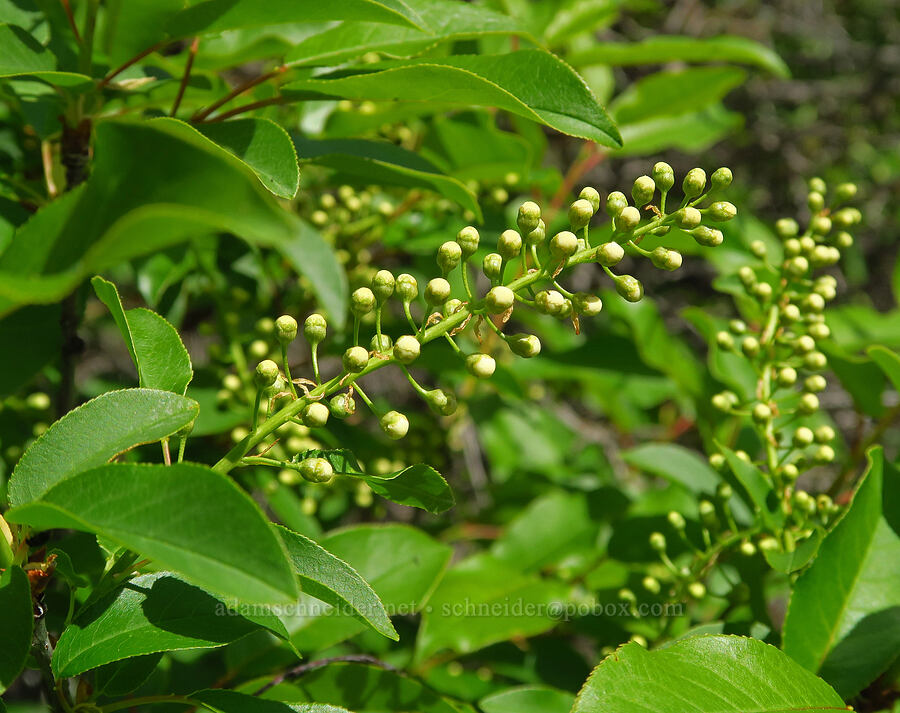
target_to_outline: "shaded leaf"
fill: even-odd
[[[875,362],[890,381],[896,391],[900,392],[900,356],[896,353],[882,346],[877,345],[869,348],[867,352],[871,359]]]
[[[788,552],[766,549],[762,550],[764,557],[772,568],[785,573],[790,573],[803,568],[816,556],[823,538],[822,530],[818,528],[813,531],[811,535],[797,544],[794,550]]]
[[[708,462],[693,451],[679,445],[667,443],[646,443],[626,451],[621,455],[627,463],[643,471],[682,485],[695,494],[713,494],[721,480],[718,474],[709,466]]]
[[[20,567],[14,566],[7,568],[0,576],[0,629],[4,643],[0,647],[0,693],[4,692],[18,677],[30,652],[32,643],[34,614],[32,608],[31,590],[27,575]]]
[[[713,104],[700,111],[670,116],[653,116],[645,120],[637,120],[620,127],[624,146],[614,153],[623,156],[638,156],[654,154],[667,149],[676,148],[686,152],[699,152],[708,148],[736,130],[743,125],[743,117],[739,113],[727,111],[721,104]]]
[[[569,713],[574,703],[574,697],[571,693],[544,686],[519,686],[494,693],[480,700],[479,707],[485,713]]]
[[[42,46],[28,31],[15,25],[0,23],[0,78],[33,77],[53,85],[70,89],[83,89],[92,85],[92,79],[85,75],[69,72],[57,71],[57,60],[52,51]]]
[[[730,469],[746,494],[749,498],[748,503],[752,505],[767,527],[774,531],[778,530],[784,522],[785,516],[776,501],[772,484],[767,477],[756,465],[747,462],[737,456],[735,452],[718,444],[719,449],[725,456]]]
[[[15,347],[0,349],[0,397],[10,395],[32,380],[36,374],[59,355],[62,341],[60,325],[61,310],[59,305],[39,305],[24,308],[13,314],[0,318],[0,343]]]

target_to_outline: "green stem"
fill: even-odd
[[[252,415],[251,414],[252,430],[255,433],[258,429],[259,416],[260,404],[261,406],[262,389],[258,388],[255,396]]]
[[[321,383],[317,356],[318,342],[311,345],[311,359],[314,377],[317,384]]]
[[[285,376],[287,380],[291,394],[296,400],[297,396],[296,389],[292,379],[289,366],[287,345],[282,343],[281,347],[282,359]]]
[[[415,323],[410,310],[410,302],[405,300],[403,302],[403,307],[404,313],[412,329],[413,333],[419,333],[419,328]]]

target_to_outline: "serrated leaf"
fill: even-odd
[[[36,41],[26,29],[10,24],[0,23],[0,78],[33,77],[59,87],[76,90],[85,89],[93,84],[91,77],[77,73],[57,71],[57,60],[52,51],[46,48]]]
[[[0,576],[0,629],[4,643],[0,647],[0,693],[4,692],[16,679],[21,671],[31,650],[34,618],[29,580],[24,571],[17,565],[7,568]]]
[[[340,139],[318,140],[295,137],[295,142],[300,161],[321,165],[364,180],[382,185],[395,185],[412,188],[420,187],[435,191],[474,213],[479,220],[483,219],[481,209],[474,194],[459,180],[445,174],[436,166],[417,154],[390,143],[357,139]]]
[[[9,483],[8,498],[11,506],[23,505],[39,498],[56,484],[78,473],[102,464],[119,454],[137,445],[161,440],[191,423],[196,417],[199,409],[195,401],[172,393],[148,389],[127,389],[106,393],[78,407],[50,426],[48,430],[29,447],[16,465]]]
[[[311,539],[280,526],[275,528],[284,543],[299,579],[302,591],[336,608],[343,614],[348,614],[391,640],[400,639],[381,601],[366,581],[347,563],[336,557]]]
[[[499,108],[549,126],[563,133],[593,140],[605,146],[617,147],[621,145],[619,133],[612,121],[579,76],[558,58],[542,50],[521,50],[503,55],[460,55],[438,58],[381,62],[365,66],[365,70],[348,70],[288,83],[282,89],[283,97],[297,101],[337,97],[362,100],[409,101],[437,101]],[[536,76],[542,77],[540,82],[533,81]]]
[[[568,692],[544,686],[529,685],[512,688],[500,691],[481,699],[478,704],[483,713],[569,713],[574,702],[574,696]]]
[[[178,572],[188,581],[215,594],[244,603],[274,604],[294,602],[300,592],[284,547],[255,502],[228,477],[201,465],[181,463],[169,466],[140,464],[108,464],[74,475],[43,492],[37,498],[8,512],[8,520],[31,525],[37,529],[70,528],[94,533],[153,560],[157,566]]]
[[[650,652],[635,642],[624,645],[597,666],[578,695],[571,713],[633,713],[638,710],[650,713],[737,713],[789,713],[797,711],[849,710],[834,690],[776,648],[756,639],[714,635],[688,638]]]
[[[284,129],[273,121],[262,118],[245,118],[226,121],[200,124],[197,128],[203,135],[229,151],[247,165],[257,176],[264,186],[276,196],[291,200],[297,193],[300,178],[297,155],[290,137]]]
[[[887,668],[900,654],[897,644],[900,636],[900,471],[885,462],[881,448],[870,450],[868,469],[855,494],[849,510],[825,538],[813,563],[795,583],[784,625],[783,649],[804,667],[819,674],[846,698],[851,698]]]
[[[622,66],[646,64],[664,64],[676,61],[701,63],[716,62],[731,62],[759,67],[781,78],[790,77],[790,71],[782,59],[771,49],[745,37],[725,35],[701,38],[693,37],[656,35],[638,42],[621,43],[611,42],[597,42],[588,49],[572,53],[567,59],[577,68],[590,64],[601,64],[613,66]]]
[[[90,282],[98,297],[110,311],[127,347],[138,373],[140,386],[145,388],[162,390],[184,395],[193,376],[193,371],[189,355],[174,327],[162,317],[152,311],[141,308],[124,310],[116,285],[96,275]]]
[[[167,572],[158,572],[135,577],[118,589],[87,606],[63,632],[53,653],[52,666],[57,677],[70,677],[109,663],[160,652],[223,646],[258,629],[261,625],[231,612],[225,602]],[[287,636],[282,626],[281,635]]]

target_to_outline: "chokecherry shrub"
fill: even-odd
[[[0,712],[108,713],[155,708],[318,713],[636,713],[832,710],[893,711],[900,699],[900,477],[895,458],[900,366],[894,316],[875,312],[859,287],[864,261],[866,194],[838,167],[806,182],[806,206],[777,221],[756,198],[756,176],[717,164],[712,146],[738,129],[721,100],[752,73],[760,84],[789,74],[772,49],[742,37],[659,37],[635,43],[599,41],[603,29],[641,16],[628,4],[351,0],[328,4],[242,0],[0,0]],[[766,189],[794,199],[801,184]]]

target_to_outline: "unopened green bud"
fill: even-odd
[[[300,462],[298,469],[300,474],[305,480],[315,483],[324,483],[330,481],[334,474],[333,468],[329,461],[323,458],[307,458]]]
[[[785,263],[785,271],[790,275],[796,277],[801,277],[807,273],[809,269],[809,263],[806,257],[799,255],[791,258]]]
[[[550,252],[553,257],[558,260],[566,259],[575,253],[578,249],[578,240],[574,233],[567,231],[562,231],[554,236],[551,240],[549,246]]]
[[[821,235],[826,235],[832,228],[832,222],[830,218],[826,216],[815,216],[811,222],[811,227],[814,234]]]
[[[711,400],[712,405],[717,409],[726,412],[728,412],[738,404],[738,398],[732,391],[724,391],[714,395]]]
[[[443,278],[433,278],[427,283],[424,295],[426,302],[430,305],[442,305],[450,298],[451,290],[450,282]]]
[[[654,577],[650,576],[645,576],[642,581],[642,585],[644,589],[652,594],[658,594],[661,590],[661,585],[658,579]]]
[[[507,342],[515,355],[525,358],[530,358],[539,354],[541,350],[541,344],[539,339],[534,335],[520,333],[511,336],[507,338]]]
[[[392,346],[392,340],[388,335],[384,334],[379,335],[375,333],[370,340],[370,351],[383,354],[391,350]]]
[[[33,392],[26,397],[26,406],[31,409],[39,411],[43,411],[49,409],[52,404],[49,396],[43,392]],[[238,388],[240,388],[240,382],[238,379]],[[236,391],[238,389],[232,389]]]
[[[803,301],[803,307],[807,310],[813,312],[822,312],[825,307],[825,300],[820,294],[814,293],[810,293]]]
[[[395,288],[395,279],[392,273],[387,270],[379,270],[374,276],[372,280],[372,284],[371,288],[378,304],[382,304],[393,295]]]
[[[304,425],[308,427],[323,427],[327,422],[329,415],[329,410],[327,406],[320,402],[312,402],[305,407],[301,413],[301,419]]]
[[[516,230],[504,230],[498,241],[498,252],[504,259],[509,260],[516,257],[521,253],[522,245],[522,237]]]
[[[403,364],[409,364],[416,360],[419,356],[421,347],[420,343],[416,337],[411,335],[404,335],[398,338],[393,348],[393,355],[396,360]]]
[[[597,260],[598,264],[608,267],[616,266],[624,257],[625,253],[624,249],[619,243],[610,241],[599,246],[596,252]]]
[[[795,464],[786,464],[779,470],[784,479],[790,482],[795,481],[799,476],[799,470]]]
[[[728,501],[733,495],[733,488],[727,483],[723,482],[719,483],[716,489],[716,494],[719,499],[723,501]]]
[[[690,230],[700,225],[702,221],[702,215],[699,210],[690,206],[681,209],[675,213],[675,220],[678,227],[686,230]]]
[[[606,212],[613,218],[618,218],[624,208],[628,206],[627,197],[621,191],[614,191],[609,194],[606,203]]]
[[[436,261],[439,268],[444,276],[448,274],[459,265],[462,257],[462,248],[456,241],[446,241],[438,249]]]
[[[627,232],[631,231],[639,225],[641,218],[639,210],[632,206],[625,206],[616,219],[616,228],[621,231]]]
[[[816,243],[812,237],[808,236],[804,236],[798,239],[800,244],[802,252],[806,254],[810,254],[815,247]]]
[[[676,251],[666,249],[665,247],[659,246],[651,252],[651,261],[655,267],[669,271],[673,271],[679,268],[682,264],[682,255]]]
[[[832,216],[832,221],[835,226],[839,228],[847,228],[852,226],[856,222],[854,209],[850,208],[845,208],[835,212]]]
[[[841,202],[851,200],[857,193],[857,188],[856,184],[851,183],[843,183],[838,185],[835,190],[835,196],[837,200]]]
[[[727,465],[727,461],[724,455],[720,453],[714,453],[708,456],[708,462],[712,468],[718,471],[723,471]]]
[[[760,349],[759,341],[755,337],[749,336],[743,340],[741,347],[744,354],[749,357],[754,357],[759,353]]]
[[[823,391],[827,387],[827,382],[823,376],[816,374],[817,375],[812,375],[806,378],[804,382],[804,389],[811,393],[815,393]]]
[[[304,325],[304,338],[312,345],[316,345],[325,339],[327,331],[327,323],[325,319],[321,314],[313,313],[306,318]]]
[[[408,303],[414,301],[418,296],[418,284],[416,279],[411,274],[403,273],[397,277],[395,289],[398,295],[404,302]]]
[[[807,204],[810,210],[815,213],[824,209],[825,201],[823,194],[817,191],[813,191],[808,194],[807,200]]]
[[[819,399],[815,394],[809,393],[804,393],[801,397],[798,407],[798,412],[808,415],[816,412],[819,407]]]
[[[753,287],[753,293],[755,297],[764,302],[769,300],[772,297],[773,291],[771,284],[764,282],[760,282]]]
[[[844,230],[835,235],[834,240],[835,245],[840,249],[845,249],[849,248],[855,243],[852,235]]]
[[[794,350],[800,354],[805,354],[810,352],[815,349],[815,340],[811,337],[807,335],[802,335],[794,342]]]
[[[689,231],[697,243],[703,246],[710,247],[715,247],[722,244],[724,240],[724,235],[720,230],[712,228],[708,226],[701,225]]]
[[[686,197],[693,198],[698,196],[703,193],[706,185],[706,174],[704,170],[700,168],[693,168],[688,172],[683,181],[682,188]]]
[[[484,379],[489,378],[495,373],[496,364],[495,360],[490,356],[486,354],[477,353],[468,355],[465,362],[467,371],[477,378]]]
[[[578,198],[586,200],[591,204],[594,213],[598,212],[600,205],[600,195],[597,190],[592,187],[586,186],[580,191]]]
[[[824,369],[827,365],[827,357],[822,352],[814,351],[807,354],[804,358],[804,365],[808,370],[817,371]]]
[[[486,277],[492,281],[499,278],[503,261],[502,256],[497,253],[488,253],[483,260],[483,271]]]
[[[768,405],[761,403],[754,405],[752,412],[752,419],[758,423],[764,423],[771,419],[772,415],[771,409]]]
[[[795,431],[792,437],[792,442],[795,448],[805,448],[812,444],[814,440],[814,434],[812,430],[807,427],[798,427]]]
[[[545,314],[556,315],[560,313],[564,307],[565,299],[561,293],[555,290],[541,290],[535,297],[535,305],[537,310]]]
[[[279,369],[277,365],[274,361],[266,359],[258,363],[255,370],[254,379],[257,388],[262,389],[267,389],[272,387],[275,383],[279,375]]]
[[[380,420],[380,424],[382,429],[387,436],[393,440],[399,440],[407,435],[409,428],[409,423],[407,417],[393,409],[384,414]]]
[[[798,306],[794,304],[787,304],[782,311],[782,317],[785,321],[790,323],[799,321],[802,316]]]
[[[824,514],[831,514],[835,506],[832,499],[826,493],[821,493],[816,498],[816,507],[818,511]]]
[[[791,258],[800,255],[802,248],[799,240],[795,238],[788,238],[784,243],[784,254],[786,258]]]
[[[269,346],[266,341],[259,339],[252,341],[248,348],[248,354],[251,359],[263,359],[269,352]]]
[[[526,201],[519,206],[517,217],[517,225],[522,234],[528,234],[537,228],[541,218],[541,209],[534,201]]]
[[[274,321],[269,316],[258,319],[255,325],[255,329],[260,335],[265,336],[271,335],[274,329],[275,325]]]
[[[656,187],[654,180],[648,176],[641,176],[634,180],[632,188],[632,196],[636,207],[641,207],[649,203],[653,198]]]
[[[776,221],[775,226],[776,233],[782,238],[791,238],[795,236],[799,233],[799,226],[796,220],[789,218],[783,218]]]
[[[440,389],[436,389],[425,392],[424,398],[430,409],[435,413],[439,415],[449,416],[455,412],[457,408],[457,401],[456,396],[452,392]]]
[[[577,292],[572,299],[573,309],[577,314],[587,316],[594,316],[600,313],[602,309],[602,300],[597,296],[589,293],[581,292]]]
[[[733,333],[739,335],[746,333],[747,329],[746,323],[741,320],[737,319],[729,320],[729,330]]]
[[[752,542],[746,541],[739,546],[739,550],[741,554],[747,557],[751,557],[756,554],[756,547]]]
[[[351,310],[355,316],[360,316],[365,315],[374,309],[376,302],[375,296],[371,289],[365,287],[361,287],[354,291],[351,296]]]
[[[515,293],[507,287],[501,285],[492,288],[485,297],[485,305],[490,314],[501,314],[513,307],[515,300]]]
[[[760,259],[764,259],[767,253],[767,248],[765,243],[761,240],[755,240],[750,243],[750,252],[756,257]]]
[[[797,371],[791,367],[785,367],[780,369],[777,376],[778,385],[785,387],[793,385],[797,379]]]
[[[835,451],[830,445],[820,445],[815,451],[813,455],[813,460],[818,464],[824,464],[831,463],[835,458]]]
[[[822,178],[818,177],[809,178],[808,187],[810,191],[824,194],[827,190],[827,186],[825,182]]]
[[[651,174],[654,182],[661,192],[667,192],[673,187],[675,180],[674,170],[668,163],[662,162],[658,162],[653,167]]]
[[[664,552],[666,549],[666,538],[661,532],[653,532],[649,537],[649,541],[651,548],[658,552]]]
[[[725,201],[713,202],[706,210],[708,215],[713,221],[720,222],[725,222],[734,218],[737,213],[737,209],[732,203]]]
[[[727,351],[733,351],[735,344],[732,334],[723,330],[716,333],[716,342],[720,349]]]
[[[342,358],[342,362],[344,370],[353,373],[359,373],[367,366],[369,359],[369,354],[365,348],[359,346],[355,346],[347,349],[344,353]]]
[[[668,513],[667,517],[668,521],[673,528],[678,531],[684,530],[686,525],[684,517],[678,512],[673,510]]]
[[[349,394],[341,393],[332,397],[329,404],[331,413],[338,418],[343,419],[355,413],[356,407],[355,400]]]
[[[726,188],[732,183],[733,175],[731,169],[725,167],[721,167],[712,173],[710,178],[711,186],[711,190],[720,190]]]
[[[614,278],[616,292],[629,302],[638,302],[643,298],[644,292],[642,283],[636,278],[630,275],[621,275]]]
[[[836,438],[836,434],[833,428],[827,425],[822,425],[815,430],[815,442],[822,444],[827,444]]]
[[[298,331],[298,323],[294,318],[288,315],[282,315],[275,321],[275,333],[279,342],[284,345],[290,344],[296,338]]]
[[[717,518],[714,504],[708,500],[703,499],[698,503],[698,512],[703,523],[708,527],[713,526],[717,523]]]
[[[529,245],[538,245],[542,244],[546,237],[546,227],[543,220],[539,220],[536,228],[527,233],[525,237]]]
[[[584,199],[578,199],[572,203],[569,209],[568,214],[569,223],[573,230],[579,230],[588,225],[595,212],[591,203]]]

